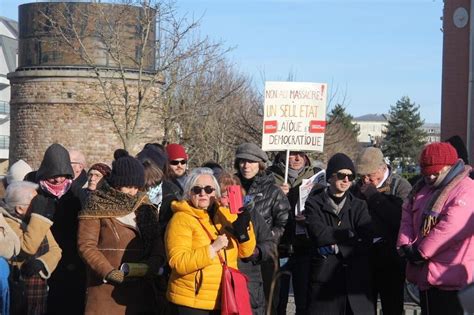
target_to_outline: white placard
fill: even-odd
[[[283,150],[300,151],[323,151],[324,137],[326,122],[327,84],[323,83],[295,82],[265,82],[264,116],[263,125],[262,146],[263,151],[279,151]]]

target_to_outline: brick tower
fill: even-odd
[[[103,17],[93,16],[99,12],[120,16],[125,21],[120,29],[120,34],[130,55],[137,56],[140,51],[138,19],[144,14],[143,8],[111,4],[75,2],[65,3],[40,2],[21,5],[19,9],[19,67],[7,76],[11,83],[11,129],[10,164],[22,158],[34,167],[38,167],[45,149],[52,143],[57,142],[69,148],[81,150],[87,157],[89,163],[102,162],[110,162],[114,149],[124,146],[116,128],[124,125],[126,121],[118,119],[115,123],[101,111],[96,110],[104,103],[105,97],[112,98],[107,88],[119,87],[126,90],[127,95],[139,95],[137,82],[153,81],[151,92],[147,93],[148,97],[159,97],[160,82],[156,82],[154,50],[154,27],[147,45],[150,53],[143,58],[142,65],[139,69],[133,59],[123,61],[119,64],[101,42],[96,30],[101,26],[100,21]],[[64,16],[58,17],[58,23],[62,23],[68,19],[76,19],[76,25],[81,25],[79,32],[84,46],[76,49],[88,52],[88,63],[78,57],[77,53],[58,39],[57,35],[45,15],[55,11],[64,12]],[[148,106],[142,113],[142,123],[139,128],[139,136],[128,148],[131,154],[136,153],[146,142],[154,141],[161,136],[161,130],[156,127],[156,120],[152,114],[153,106]],[[117,117],[124,113],[118,100],[115,109]],[[100,72],[101,82],[97,79]]]

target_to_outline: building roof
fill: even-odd
[[[0,22],[3,26],[3,32],[0,32],[0,48],[2,51],[5,59],[5,63],[7,66],[7,73],[15,71],[16,67],[16,59],[18,43],[18,23],[10,19],[0,16]],[[2,75],[6,75],[6,73],[1,73]]]
[[[8,18],[1,16],[0,17],[0,23],[2,23],[13,35],[15,39],[18,39],[19,33],[19,26],[18,22]],[[6,35],[4,34],[0,34],[1,35]]]
[[[440,128],[440,124],[438,123],[426,123],[422,125],[422,128],[438,128],[438,129]]]
[[[352,120],[356,121],[381,122],[385,122],[389,119],[387,119],[387,115],[383,114],[368,114],[357,117],[356,117]]]

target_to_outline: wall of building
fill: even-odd
[[[51,144],[57,142],[68,148],[78,149],[84,153],[90,163],[112,161],[114,149],[124,147],[118,136],[111,119],[102,117],[96,109],[96,101],[100,103],[102,92],[96,79],[92,77],[90,72],[81,70],[33,70],[29,71],[18,71],[9,75],[12,90],[11,111],[11,130],[10,161],[16,161],[22,158],[33,167],[39,167],[45,149]],[[135,154],[142,148],[144,144],[151,141],[155,142],[162,134],[161,128],[155,124],[156,116],[152,108],[144,112],[142,125],[140,129],[143,134],[130,149],[130,153]],[[132,80],[129,85],[133,89],[134,82]]]
[[[465,142],[467,137],[468,97],[469,67],[469,25],[470,21],[462,28],[456,27],[453,20],[453,14],[457,8],[462,7],[470,12],[470,0],[444,0],[443,25],[443,59],[442,82],[442,99],[441,122],[441,139],[444,140],[454,135],[459,135]]]

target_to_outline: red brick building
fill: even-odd
[[[441,139],[444,140],[454,135],[460,135],[464,140],[469,152],[470,160],[474,159],[474,81],[474,38],[474,23],[471,12],[474,5],[474,1],[471,5],[471,0],[444,0],[443,25],[443,56],[442,89],[441,134]]]

